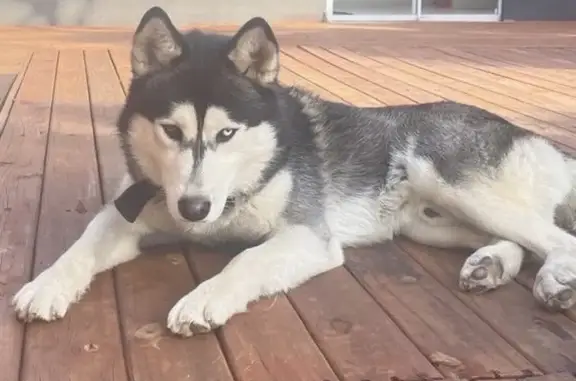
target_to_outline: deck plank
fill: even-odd
[[[561,88],[567,87],[571,89],[576,89],[576,84],[568,77],[563,73],[564,69],[560,69],[552,65],[548,57],[531,57],[526,55],[522,55],[510,49],[496,49],[493,53],[491,49],[476,48],[472,49],[463,50],[467,53],[472,53],[481,56],[485,59],[492,60],[508,66],[512,70],[519,73],[536,77],[561,86]],[[491,57],[494,52],[494,58]]]
[[[531,293],[518,283],[513,282],[492,292],[481,295],[475,295],[457,290],[457,282],[460,269],[466,257],[462,252],[437,249],[417,244],[404,239],[399,239],[399,246],[446,287],[450,289],[454,294],[495,330],[533,363],[546,373],[563,372],[576,372],[576,324],[561,314],[547,312],[537,304]]]
[[[446,99],[474,105],[495,113],[505,118],[521,127],[547,137],[568,151],[572,152],[576,151],[576,136],[563,128],[527,115],[525,111],[515,109],[504,103],[495,103],[491,96],[479,97],[472,86],[464,86],[466,90],[461,89],[458,82],[433,73],[424,71],[418,68],[398,61],[393,58],[384,56],[374,51],[370,53],[363,52],[363,54],[368,63],[379,72],[389,75]],[[335,48],[330,51],[337,51]]]
[[[312,54],[326,62],[330,63],[359,77],[372,82],[390,91],[400,94],[406,100],[402,99],[400,103],[420,103],[435,102],[443,99],[436,95],[396,79],[391,76],[387,76],[369,67],[364,66],[358,62],[358,58],[346,53],[335,54],[330,50],[319,47],[301,46],[303,50]],[[395,100],[388,100],[386,104],[393,104]],[[366,63],[361,56],[360,61]]]
[[[570,63],[575,64],[576,62],[576,51],[571,47],[542,47],[535,50],[541,52],[548,57],[556,57],[562,59],[563,62],[570,64]],[[523,50],[532,51],[536,49],[525,47]]]
[[[556,373],[550,374],[534,377],[528,378],[527,381],[575,381],[576,379],[576,375],[566,372],[562,372],[564,373]]]
[[[497,375],[508,378],[523,376],[527,374],[538,374],[539,370],[482,320],[471,310],[394,244],[390,243],[369,248],[348,250],[347,266],[368,291],[387,311],[426,356],[438,366],[445,377],[460,379],[491,378]],[[456,360],[456,363],[433,361],[445,355]]]
[[[310,82],[325,89],[329,89],[330,92],[341,98],[345,98],[348,103],[352,103],[359,106],[377,106],[381,104],[377,99],[358,90],[344,84],[340,81],[315,68],[311,68],[300,62],[287,54],[282,54],[281,60],[282,65],[297,73]]]
[[[7,120],[4,132],[0,137],[0,234],[0,366],[3,381],[18,381],[23,341],[24,325],[17,321],[10,303],[13,296],[25,282],[29,280],[33,255],[37,221],[39,209],[44,168],[44,155],[46,148],[52,102],[57,52],[37,52],[32,59]]]
[[[406,52],[394,52],[390,55],[399,60],[420,68],[455,80],[462,84],[471,85],[478,89],[478,93],[483,95],[489,93],[506,103],[524,109],[544,121],[554,123],[560,120],[572,121],[576,114],[573,110],[569,109],[573,101],[570,97],[562,94],[545,90],[535,86],[510,79],[495,74],[482,71],[459,63],[457,58],[436,49],[421,48],[416,51]],[[558,125],[562,127],[564,123]],[[530,93],[529,97],[525,96]]]
[[[127,169],[124,156],[120,148],[120,142],[117,136],[116,124],[125,98],[124,93],[107,50],[91,50],[84,53],[84,57],[86,65],[87,77],[90,100],[90,109],[93,121],[100,176],[102,183],[103,200],[108,201],[112,199]]]
[[[425,80],[455,91],[460,92],[483,102],[493,103],[498,104],[516,114],[520,114],[543,123],[547,126],[546,131],[554,129],[554,132],[570,138],[571,145],[574,139],[572,131],[565,131],[563,126],[567,118],[558,115],[542,108],[532,106],[521,101],[480,88],[450,77],[449,70],[432,70],[433,67],[431,62],[426,62],[423,57],[420,57],[418,51],[411,51],[410,55],[415,56],[411,60],[403,55],[400,59],[399,54],[390,53],[377,47],[374,50],[377,56],[376,60],[391,68],[397,69],[417,76]],[[478,101],[472,103],[478,105]]]
[[[564,84],[556,83],[541,76],[539,68],[527,68],[524,70],[515,66],[511,67],[507,62],[501,60],[501,54],[506,50],[498,49],[494,49],[489,52],[488,57],[484,55],[477,49],[466,50],[449,48],[438,48],[436,49],[453,56],[459,58],[459,63],[479,70],[498,75],[548,90],[551,92],[556,92],[570,96],[576,96],[576,90]]]
[[[514,47],[510,49],[510,53],[515,54],[522,60],[541,66],[545,65],[546,67],[556,69],[557,75],[561,78],[570,79],[574,80],[576,76],[576,69],[574,66],[574,62],[561,56],[562,57],[555,56],[554,54],[550,54],[550,50],[545,47],[541,47],[537,49],[532,49],[525,47]]]
[[[157,253],[148,252],[139,258],[117,268],[118,289],[120,304],[120,310],[126,343],[127,355],[131,368],[130,374],[133,379],[141,381],[186,380],[202,380],[233,381],[228,365],[214,333],[205,334],[197,337],[183,339],[170,333],[166,327],[168,313],[178,300],[192,290],[195,285],[185,259],[180,250],[157,247]]]
[[[326,89],[315,84],[307,80],[288,68],[286,67],[282,67],[280,72],[279,77],[280,82],[287,86],[294,86],[305,89],[325,99],[330,101],[341,102],[345,102],[343,99],[335,95],[331,92]]]
[[[119,300],[120,319],[123,330],[123,339],[126,345],[130,376],[137,380],[147,381],[186,378],[192,380],[209,380],[232,381],[231,375],[217,340],[213,333],[194,340],[182,340],[169,333],[166,328],[166,319],[171,307],[195,286],[186,261],[182,255],[181,250],[173,249],[167,255],[151,255],[147,253],[138,259],[115,269],[117,291]],[[110,56],[106,50],[94,50],[85,52],[92,111],[102,176],[104,199],[109,202],[113,197],[117,185],[125,171],[124,160],[116,133],[116,120],[124,99],[124,93]]]
[[[323,354],[312,339],[285,295],[279,294],[271,298],[264,299],[250,304],[248,312],[234,316],[218,332],[236,381],[290,381],[297,380],[301,381],[338,380]],[[211,252],[198,248],[193,248],[187,254],[198,282],[206,280],[219,272],[232,259],[228,254]]]
[[[17,76],[17,74],[0,74],[0,109],[3,107],[12,86]],[[1,126],[0,129],[0,133],[2,132],[3,126]]]
[[[289,297],[316,341],[333,365],[335,370],[342,380],[349,381],[366,379],[371,380],[389,379],[395,377],[405,380],[413,380],[423,378],[442,378],[440,374],[388,315],[361,286],[346,269],[340,267],[312,279],[289,293]]]
[[[357,76],[342,69],[342,68],[322,60],[298,48],[292,47],[282,48],[283,53],[301,62],[305,60],[308,65],[319,69],[334,81],[339,81],[343,83],[349,83],[353,82],[358,85],[355,87],[356,91],[366,94],[374,99],[381,105],[405,104],[411,102],[406,97],[377,85],[370,81]]]
[[[81,50],[61,52],[59,56],[55,94],[48,149],[34,265],[34,277],[52,264],[80,235],[100,205],[99,182],[83,57]],[[96,278],[91,287],[80,303],[72,305],[64,319],[50,324],[33,323],[27,326],[22,376],[23,380],[40,380],[81,379],[85,381],[98,381],[105,380],[126,381],[127,377],[121,345],[113,283],[110,274],[106,273]]]
[[[1,76],[8,77],[14,76],[12,80],[8,89],[2,94],[2,98],[0,101],[0,135],[2,134],[11,111],[15,101],[17,95],[32,57],[32,54],[30,54],[20,68],[16,74],[11,74],[3,75]]]

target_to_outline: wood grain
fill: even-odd
[[[365,288],[371,294],[418,347],[440,370],[448,378],[478,379],[498,376],[510,378],[539,373],[539,370],[524,357],[446,288],[437,281],[393,243],[390,243],[369,248],[349,250],[347,266]],[[443,362],[443,358],[452,360]]]
[[[290,292],[289,297],[316,341],[342,380],[386,380],[394,377],[402,379],[437,378],[442,377],[426,358],[396,325],[388,315],[346,270],[341,267],[316,277]]]
[[[10,303],[13,296],[30,277],[40,200],[44,167],[44,157],[49,127],[53,88],[56,69],[57,52],[36,53],[29,66],[0,140],[0,366],[3,381],[18,381],[23,341],[24,326],[17,321]]]
[[[101,198],[83,56],[81,51],[60,52],[44,182],[34,265],[34,277],[53,263],[80,235],[101,204]],[[63,320],[49,324],[33,323],[28,326],[22,373],[22,380],[60,380],[64,379],[90,381],[112,380],[127,381],[119,329],[115,298],[111,274],[105,273],[97,277],[81,302],[73,305]]]
[[[466,257],[462,252],[435,249],[416,244],[405,240],[399,240],[399,246],[446,287],[451,289],[453,293],[496,331],[534,364],[546,373],[563,372],[576,372],[576,325],[564,315],[547,312],[538,305],[530,292],[517,283],[512,282],[492,292],[481,295],[473,295],[469,293],[458,291],[457,284],[459,271]]]
[[[290,381],[297,380],[301,381],[338,380],[324,357],[316,345],[285,296],[281,294],[271,298],[265,299],[250,304],[248,312],[234,316],[226,325],[219,329],[219,335],[235,377],[236,381]],[[188,257],[193,268],[198,282],[208,279],[219,272],[231,259],[229,255],[211,252],[198,248],[193,248],[188,251]]]
[[[556,373],[550,374],[534,377],[529,378],[525,381],[572,381],[576,380],[576,376],[574,374],[566,372],[562,372],[564,373]]]

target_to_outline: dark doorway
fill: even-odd
[[[502,20],[524,20],[561,21],[576,20],[576,0],[502,0]]]

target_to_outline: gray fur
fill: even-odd
[[[166,111],[166,105],[133,102],[130,96],[142,92],[153,91],[166,94],[162,102],[196,101],[205,104],[213,103],[223,105],[240,123],[256,124],[263,119],[269,120],[276,129],[278,137],[277,155],[264,172],[260,181],[250,191],[230,195],[231,202],[226,210],[230,214],[232,205],[236,208],[246,203],[282,169],[289,170],[294,183],[283,217],[291,224],[307,224],[327,235],[329,229],[323,219],[326,198],[330,193],[346,196],[362,196],[378,200],[408,179],[403,160],[391,160],[395,156],[402,157],[409,149],[415,156],[429,159],[447,184],[458,185],[471,173],[483,172],[489,174],[496,169],[515,141],[533,135],[498,116],[473,106],[452,102],[440,102],[416,105],[363,108],[325,101],[302,89],[283,87],[275,82],[266,84],[266,88],[258,88],[259,80],[253,75],[245,74],[255,82],[248,82],[241,76],[215,70],[226,49],[243,38],[208,34],[195,30],[183,36],[188,58],[148,79],[136,79],[119,123],[119,129],[129,168],[134,179],[138,180],[145,176],[136,163],[127,141],[128,121],[134,112],[150,113],[150,120],[154,117],[154,107],[158,108],[157,115]],[[205,94],[187,94],[181,79],[185,75],[190,88],[201,87],[217,95],[208,100]],[[213,232],[221,242],[229,233],[232,240],[245,233],[236,229]],[[265,33],[253,33],[262,41],[252,42],[252,49],[263,43],[267,52],[276,52],[264,38]],[[196,147],[196,166],[205,147]],[[195,237],[200,241],[209,242],[213,237]],[[198,134],[202,134],[202,120],[199,120]]]

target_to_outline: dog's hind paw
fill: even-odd
[[[179,300],[169,313],[167,321],[167,326],[169,330],[176,334],[187,337],[194,335],[208,332],[222,325],[235,314],[245,311],[247,306],[246,298],[243,298],[238,289],[234,289],[230,286],[226,287],[226,282],[219,282],[221,275],[202,283],[194,290]]]
[[[552,257],[544,264],[536,276],[536,280],[533,287],[533,294],[538,301],[551,310],[565,310],[571,308],[576,302],[576,257],[565,255],[566,256]]]
[[[62,318],[66,313],[70,305],[79,299],[82,294],[86,290],[88,282],[80,288],[70,287],[74,285],[64,282],[65,278],[59,279],[58,274],[55,274],[53,269],[48,269],[34,280],[24,285],[12,299],[12,304],[19,319],[28,322],[35,320],[50,321]]]
[[[461,270],[460,275],[459,285],[462,290],[471,292],[480,293],[494,289],[511,281],[518,273],[522,264],[523,256],[522,248],[511,242],[502,241],[493,245],[486,246],[481,248],[468,257]]]

